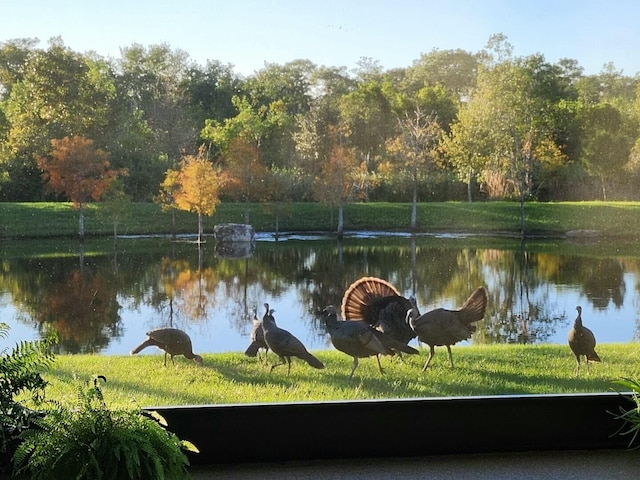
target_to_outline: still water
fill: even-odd
[[[10,325],[9,338],[0,339],[0,349],[19,341],[37,339],[54,330],[60,337],[60,353],[92,352],[107,355],[126,354],[145,338],[145,331],[167,325],[185,330],[192,337],[195,353],[243,351],[249,343],[253,312],[256,307],[261,317],[265,301],[273,307],[278,325],[291,331],[312,350],[332,348],[317,312],[330,303],[338,305],[347,286],[365,274],[388,279],[403,295],[415,294],[422,312],[439,307],[456,308],[478,284],[486,286],[490,295],[487,314],[470,343],[566,343],[566,336],[576,314],[575,306],[582,305],[584,324],[593,330],[599,343],[638,341],[640,312],[640,248],[633,242],[592,241],[580,244],[566,239],[525,241],[484,236],[426,235],[422,236],[362,234],[348,236],[341,242],[329,237],[284,235],[276,241],[271,235],[259,236],[253,251],[243,258],[229,258],[229,253],[219,249],[211,237],[201,246],[187,238],[176,240],[148,237],[90,240],[81,244],[72,240],[0,242],[0,321]],[[154,348],[143,353],[158,354]]]

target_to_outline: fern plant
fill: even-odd
[[[51,347],[56,339],[49,339],[29,342],[23,341],[17,344],[10,352],[6,349],[0,352],[0,471],[6,471],[10,469],[11,457],[18,444],[20,433],[29,428],[33,420],[39,414],[20,403],[15,399],[19,394],[30,393],[33,401],[37,404],[42,400],[47,383],[42,377],[40,372],[51,365],[54,359]],[[9,331],[8,325],[0,322],[0,338],[7,338]]]
[[[186,451],[197,452],[196,446],[187,441],[183,441],[166,429],[167,424],[163,417],[156,412],[149,413],[138,410],[110,410],[106,404],[97,380],[107,381],[104,376],[95,377],[92,387],[78,389],[76,405],[72,408],[56,404],[41,418],[36,421],[37,427],[23,432],[21,443],[14,456],[14,475],[26,474],[35,479],[66,478],[81,479],[176,479],[189,478],[187,468],[189,464]]]
[[[640,448],[640,445],[634,445],[640,432],[640,380],[627,378],[624,378],[616,382],[624,387],[627,387],[632,394],[631,399],[635,406],[628,409],[620,408],[620,413],[614,414],[616,419],[623,421],[623,424],[615,434],[626,435],[630,435],[628,447]]]

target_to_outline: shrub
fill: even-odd
[[[41,370],[47,367],[55,360],[50,348],[55,339],[49,339],[30,342],[22,341],[15,346],[9,354],[6,349],[0,353],[0,471],[10,471],[11,458],[18,445],[21,433],[29,428],[39,413],[28,408],[16,400],[17,395],[30,391],[32,400],[37,404],[42,400],[47,382],[40,375]],[[6,324],[0,322],[0,339],[8,336],[9,328]]]
[[[28,474],[33,479],[65,478],[84,479],[168,479],[189,478],[187,468],[189,464],[186,451],[198,452],[195,446],[189,442],[180,440],[176,435],[166,430],[166,421],[156,412],[144,412],[138,409],[120,410],[110,410],[105,403],[102,392],[98,385],[98,379],[107,380],[104,376],[94,378],[93,386],[78,389],[77,404],[73,409],[56,404],[43,416],[35,421],[37,427],[24,431],[21,436],[22,440],[14,456],[14,475]]]

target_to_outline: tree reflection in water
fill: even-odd
[[[318,311],[330,304],[338,305],[347,286],[362,275],[374,275],[391,281],[404,295],[415,294],[422,312],[437,307],[459,307],[476,285],[486,285],[490,296],[488,314],[471,341],[475,343],[565,343],[575,306],[580,303],[600,342],[628,342],[638,337],[638,290],[640,283],[640,250],[634,244],[580,245],[558,240],[528,242],[490,237],[381,236],[374,238],[347,238],[342,242],[331,239],[259,241],[252,254],[236,259],[215,255],[213,239],[202,245],[159,238],[119,239],[116,252],[109,241],[93,240],[85,243],[83,256],[70,250],[64,241],[44,245],[27,242],[5,245],[0,281],[0,315],[8,324],[33,332],[34,337],[53,330],[61,335],[60,351],[124,354],[152,328],[173,326],[190,332],[198,352],[241,351],[245,349],[252,324],[252,310],[266,301],[273,305],[283,326],[300,338],[312,349],[330,348]]]

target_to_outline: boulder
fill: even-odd
[[[225,224],[219,224],[214,227],[214,235],[217,242],[224,243],[247,242],[255,242],[255,232],[252,226],[247,224],[241,224],[227,223]]]

